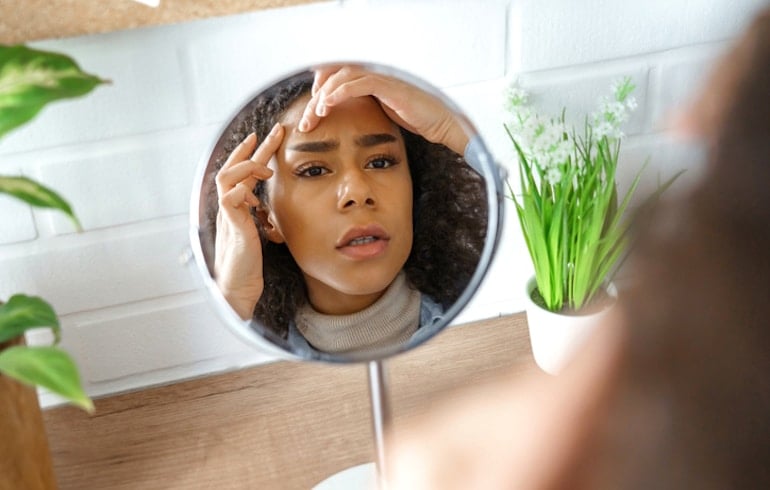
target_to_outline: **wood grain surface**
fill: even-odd
[[[152,8],[134,1],[124,0],[2,0],[0,4],[0,43],[13,44],[36,40],[68,37],[88,34],[109,32],[140,27],[175,23],[211,17],[241,13],[261,9],[283,7],[316,2],[320,0],[161,0],[158,8]]]
[[[365,365],[327,365],[315,363],[280,362],[95,400],[96,414],[91,416],[68,406],[44,411],[57,479],[62,490],[109,489],[308,489],[325,478],[347,467],[371,461],[374,457]],[[505,371],[534,369],[524,314],[514,315],[451,327],[423,346],[385,362],[395,422],[423,412],[453,388],[470,385]]]
[[[34,387],[27,385],[0,373],[0,490],[55,490],[55,480],[51,458],[42,416],[36,391]],[[26,344],[21,336],[6,342],[0,342],[0,352],[7,348]]]

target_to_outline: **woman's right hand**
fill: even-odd
[[[357,65],[345,65],[341,66],[329,66],[315,70],[315,75],[311,98],[308,102],[298,128],[302,132],[312,131],[333,107],[351,98],[367,96],[372,96],[377,100],[388,117],[400,126],[434,143],[442,144],[460,155],[464,154],[468,141],[468,137],[452,111],[437,97],[409,83],[394,77],[374,72]]]
[[[255,307],[261,296],[264,286],[261,244],[256,224],[250,210],[261,207],[259,199],[254,195],[253,191],[258,181],[270,178],[273,173],[267,166],[272,156],[278,149],[283,138],[284,130],[280,124],[276,124],[261,144],[257,145],[257,139],[254,133],[246,137],[232,152],[216,176],[216,185],[219,205],[215,246],[215,276],[217,285],[225,298],[242,319],[247,320],[251,318]]]

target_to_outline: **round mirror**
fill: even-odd
[[[215,305],[228,325],[245,340],[280,357],[342,362],[378,361],[421,344],[445,328],[473,296],[488,268],[499,237],[503,199],[503,171],[494,162],[474,127],[450,100],[429,84],[394,68],[381,65],[337,63],[294,72],[257,92],[234,114],[200,162],[191,204],[191,240],[195,261]]]

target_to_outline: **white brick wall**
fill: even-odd
[[[649,0],[642,2],[626,2],[615,0],[513,0],[510,12],[509,47],[511,53],[509,67],[525,71],[532,71],[579,65],[671,50],[676,48],[730,39],[742,28],[756,10],[767,2],[762,0]]]
[[[680,168],[697,169],[697,153],[664,135],[668,113],[693,93],[710,65],[765,1],[729,0],[623,2],[608,0],[537,0],[441,1],[372,0],[355,2],[328,2],[168,26],[34,43],[40,47],[65,52],[75,57],[85,69],[113,81],[83,99],[56,104],[44,110],[34,122],[0,140],[0,172],[27,174],[61,191],[72,203],[85,229],[78,235],[59,214],[29,208],[0,195],[0,299],[20,291],[48,298],[63,318],[64,344],[81,366],[87,390],[94,395],[112,393],[271,360],[238,341],[214,315],[191,269],[178,262],[187,241],[187,205],[195,166],[222,124],[254,90],[287,71],[307,63],[333,59],[370,60],[394,64],[441,87],[467,112],[500,162],[511,169],[511,151],[502,128],[501,93],[506,82],[515,75],[544,109],[558,113],[565,104],[578,121],[616,77],[631,76],[637,85],[638,110],[625,128],[630,137],[623,147],[621,188],[649,157],[644,189]],[[458,319],[457,323],[523,310],[523,282],[532,271],[513,210],[509,205],[500,250],[479,293]],[[48,335],[40,330],[29,335],[31,343],[47,341]],[[55,403],[54,397],[44,393],[43,404]],[[682,182],[692,181],[697,172],[693,170]]]
[[[37,235],[32,216],[31,209],[27,206],[5,195],[0,195],[0,232],[0,243],[10,243],[21,242],[35,239]],[[3,171],[12,174],[17,174],[21,171],[18,168],[10,167]]]

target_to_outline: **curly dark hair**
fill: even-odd
[[[420,136],[401,128],[413,185],[413,246],[404,268],[410,283],[420,291],[447,308],[456,301],[469,282],[478,264],[485,240],[487,225],[487,200],[484,180],[467,165],[462,157],[442,145],[429,142]],[[300,306],[307,302],[307,291],[301,270],[285,245],[269,241],[259,221],[253,213],[261,237],[263,257],[264,290],[252,317],[280,337],[286,339],[289,324]],[[261,93],[241,111],[225,132],[221,146],[215,150],[214,161],[217,173],[235,147],[251,132],[255,132],[259,141],[263,140],[293,102],[311,91],[313,72],[303,72],[277,83]],[[218,204],[212,175],[207,185],[209,197],[205,217],[212,242],[214,237]],[[261,202],[267,202],[268,196],[264,182],[259,182],[254,191]]]

